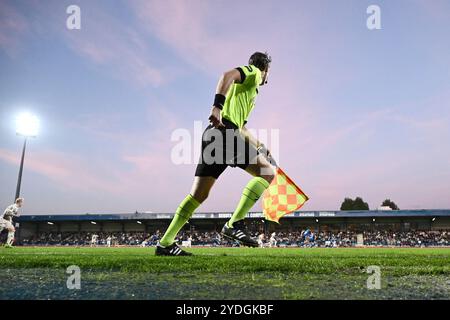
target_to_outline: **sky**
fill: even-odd
[[[177,141],[172,141],[173,132],[183,128],[194,135],[194,122],[201,121],[206,126],[218,79],[223,72],[246,63],[254,51],[268,51],[273,58],[268,86],[262,87],[247,127],[257,130],[279,130],[278,163],[310,198],[302,210],[338,210],[344,198],[360,196],[375,210],[388,197],[402,209],[423,209],[450,208],[450,41],[450,3],[445,0],[422,1],[332,0],[309,1],[165,0],[68,1],[0,0],[0,206],[5,207],[13,202],[23,139],[15,134],[15,117],[23,111],[31,112],[40,118],[39,136],[28,140],[21,194],[25,199],[24,214],[112,213],[139,211],[173,212],[190,190],[197,159],[193,156],[190,164],[175,164],[170,156]],[[250,176],[242,170],[229,168],[219,179],[199,212],[233,211]],[[66,27],[69,5],[78,5],[81,11],[81,30],[71,30]],[[374,4],[380,7],[381,29],[369,30],[367,7]],[[253,210],[261,210],[260,202]]]

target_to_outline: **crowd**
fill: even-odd
[[[60,233],[44,232],[32,237],[22,239],[18,245],[42,245],[53,246],[57,245],[66,246],[71,246],[100,245],[100,246],[108,244],[108,237],[111,245],[140,245],[144,242],[151,241],[156,243],[157,234],[150,235],[140,232],[66,232]],[[94,244],[92,240],[94,235],[96,235],[95,239],[96,239]]]
[[[396,246],[411,247],[434,246],[450,246],[450,231],[407,231],[403,232],[385,231],[367,231],[363,232],[345,231],[336,232],[322,231],[315,233],[309,230],[288,232],[284,231],[266,234],[262,236],[257,232],[251,233],[255,238],[259,238],[262,246],[294,247],[353,247],[362,244],[366,246]],[[22,239],[17,245],[69,246],[85,246],[89,245],[104,246],[126,245],[131,246],[154,246],[162,236],[160,230],[153,233],[135,232],[75,232],[53,233],[41,233],[34,237]],[[234,246],[239,245],[221,237],[220,232],[192,231],[181,231],[177,238],[177,242],[189,245],[206,246]],[[360,239],[358,243],[358,234]]]
[[[364,233],[364,242],[366,245],[397,246],[408,246],[412,247],[429,246],[450,246],[450,231],[420,231],[398,232],[376,231],[374,232],[370,232]]]

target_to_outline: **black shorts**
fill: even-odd
[[[234,167],[238,167],[245,170],[250,163],[256,163],[256,159],[258,152],[256,148],[252,145],[241,135],[238,127],[233,123],[225,119],[221,119],[226,128],[215,129],[211,123],[205,130],[202,135],[202,140],[201,155],[195,172],[195,176],[210,176],[217,179],[224,171],[229,166]]]

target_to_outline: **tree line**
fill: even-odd
[[[342,203],[340,209],[341,210],[347,211],[358,210],[370,210],[369,207],[368,203],[364,201],[361,197],[357,197],[354,199],[348,198],[346,197]],[[385,207],[389,207],[393,210],[400,210],[400,209],[394,202],[389,199],[387,199],[382,202],[381,206]]]

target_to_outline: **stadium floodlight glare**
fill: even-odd
[[[37,117],[36,116],[29,113],[22,113],[17,116],[16,121],[16,134],[19,135],[27,137],[35,137],[38,135],[39,127],[39,121]]]
[[[15,196],[14,200],[20,197],[20,193],[22,176],[23,170],[25,153],[26,149],[27,139],[36,137],[38,133],[39,129],[39,121],[37,117],[29,113],[25,112],[20,114],[16,118],[16,134],[24,137],[24,142],[23,146],[21,159],[19,172]]]

